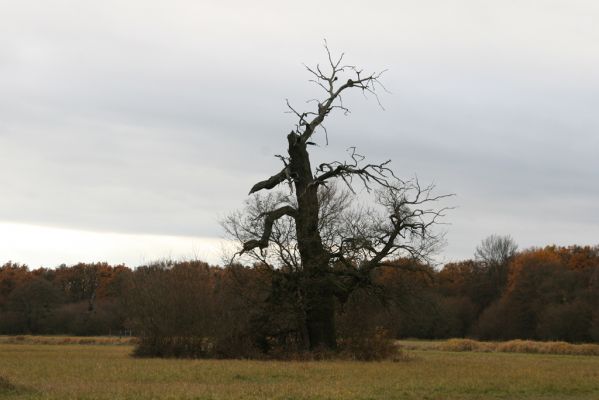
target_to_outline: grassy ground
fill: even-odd
[[[557,341],[542,341],[522,340],[518,339],[514,340],[499,342],[480,341],[469,339],[456,338],[445,340],[401,340],[399,342],[404,349],[411,350],[427,350],[461,352],[467,351],[482,352],[526,353],[539,354],[572,355],[595,356],[599,356],[599,344],[575,344]]]
[[[68,336],[56,335],[52,336],[42,335],[0,335],[0,344],[38,344],[49,345],[53,344],[60,345],[134,345],[137,338],[125,336],[123,337],[113,336]]]
[[[0,388],[0,398],[13,399],[294,399],[586,399],[599,399],[599,357],[560,355],[465,352],[447,352],[432,350],[410,350],[411,361],[371,363],[347,362],[268,362],[246,361],[137,359],[129,357],[132,346],[28,344],[0,343],[0,375],[6,378],[15,388]]]

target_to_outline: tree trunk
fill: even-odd
[[[317,185],[313,185],[313,177],[308,153],[305,145],[297,134],[291,132],[288,136],[289,147],[288,152],[290,156],[289,172],[294,181],[298,206],[296,220],[296,229],[298,244],[304,276],[304,285],[306,316],[306,328],[308,335],[310,349],[326,347],[331,349],[336,347],[336,336],[334,316],[334,297],[331,283],[328,278],[328,255],[323,246],[318,228],[319,210],[319,205],[317,193]]]
[[[306,321],[308,333],[310,349],[323,348],[334,349],[336,346],[336,336],[334,308],[334,299],[330,289],[330,284],[326,281],[326,277],[321,277],[311,281],[307,290],[307,303]]]

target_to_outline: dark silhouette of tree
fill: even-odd
[[[499,265],[506,265],[515,255],[518,247],[515,241],[509,235],[503,236],[493,234],[482,240],[475,250],[475,256],[476,260],[482,262],[488,266]]]
[[[22,325],[21,329],[25,332],[30,333],[47,333],[49,322],[56,308],[63,301],[60,291],[49,282],[42,278],[35,278],[22,285],[14,290],[9,297],[7,309],[19,318]]]
[[[15,263],[9,261],[0,267],[0,308],[7,302],[8,297],[13,290],[32,278],[28,268],[26,265]]]
[[[282,169],[270,177],[255,184],[250,191],[250,195],[264,190],[271,190],[282,184],[288,184],[289,193],[274,192],[266,196],[256,196],[249,204],[249,217],[240,212],[224,220],[225,229],[241,242],[240,255],[249,255],[275,268],[281,267],[277,273],[286,275],[292,283],[289,292],[300,304],[303,311],[303,341],[306,348],[336,348],[335,309],[335,298],[344,301],[355,289],[371,285],[373,271],[388,264],[390,256],[426,259],[438,245],[442,238],[432,230],[445,209],[430,208],[430,203],[445,197],[433,195],[433,186],[422,187],[417,180],[405,181],[397,178],[390,168],[390,161],[370,163],[352,147],[349,151],[349,160],[325,162],[313,168],[309,150],[314,143],[314,136],[319,129],[328,135],[322,124],[335,110],[350,113],[343,101],[343,95],[350,91],[359,91],[366,95],[373,95],[378,102],[377,90],[385,90],[380,81],[381,73],[366,74],[355,66],[343,64],[343,54],[338,58],[334,58],[325,43],[328,60],[327,66],[306,67],[312,77],[311,81],[324,91],[322,98],[311,100],[316,105],[312,111],[299,111],[287,101],[288,109],[297,119],[295,127],[287,136],[287,156],[277,155],[283,164]],[[357,186],[373,195],[376,204],[368,207],[353,207],[354,202],[343,201],[348,196],[355,196]],[[340,197],[336,197],[335,181],[345,184],[347,191]],[[278,266],[269,261],[274,253],[280,262]]]
[[[494,234],[482,240],[475,250],[475,258],[480,264],[486,276],[483,279],[486,283],[488,295],[482,304],[485,307],[498,298],[507,285],[509,263],[515,257],[518,247],[515,241],[508,235],[503,236]]]

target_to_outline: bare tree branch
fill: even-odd
[[[295,217],[297,214],[297,210],[293,207],[288,205],[269,212],[263,214],[261,217],[264,217],[264,230],[260,239],[254,239],[247,241],[243,244],[243,248],[241,253],[247,252],[257,247],[261,249],[268,247],[270,238],[272,231],[273,225],[276,220],[286,215],[296,218]]]
[[[386,187],[378,193],[378,201],[386,210],[386,219],[380,219],[375,211],[370,210],[349,216],[348,231],[341,239],[335,251],[330,254],[331,259],[339,261],[341,256],[348,257],[360,255],[361,261],[356,263],[360,270],[368,271],[385,264],[390,256],[405,256],[426,261],[430,254],[442,240],[442,234],[437,234],[432,230],[433,226],[439,224],[439,220],[450,207],[435,209],[422,207],[427,203],[434,202],[453,195],[432,195],[433,185],[422,188],[417,179],[406,183],[400,187]]]
[[[385,91],[384,86],[380,83],[379,79],[385,71],[364,76],[362,71],[351,65],[342,65],[344,54],[336,58],[333,57],[325,40],[325,49],[327,53],[330,71],[326,74],[318,64],[313,68],[305,65],[306,70],[314,76],[310,81],[314,83],[324,90],[326,94],[326,98],[317,102],[317,112],[313,113],[296,113],[299,119],[298,127],[304,127],[303,132],[298,129],[298,133],[301,137],[302,143],[308,141],[315,131],[322,123],[327,115],[335,108],[340,109],[346,114],[349,113],[349,109],[344,106],[341,97],[342,93],[348,89],[353,88],[359,89],[365,94],[370,94],[374,96],[378,103],[382,107],[376,92],[377,86]],[[342,84],[338,84],[341,73],[350,77]],[[310,121],[305,120],[308,115],[315,115]]]
[[[285,167],[278,173],[265,180],[259,182],[254,185],[248,194],[252,194],[260,190],[265,189],[271,189],[275,187],[279,184],[285,181],[289,175],[287,167]]]
[[[359,164],[365,157],[357,153],[354,147],[350,147],[352,162],[340,162],[336,161],[329,163],[322,163],[315,170],[321,174],[315,176],[313,184],[319,185],[324,183],[327,179],[338,178],[342,179],[349,189],[353,191],[351,183],[354,177],[359,178],[367,191],[371,190],[371,184],[376,183],[379,187],[388,188],[396,187],[404,183],[395,176],[392,170],[388,167],[390,160],[384,162],[379,164],[368,164],[361,166]]]

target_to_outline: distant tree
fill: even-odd
[[[88,305],[87,307],[90,312],[94,309],[97,296],[97,291],[100,285],[101,279],[101,273],[106,270],[111,270],[111,267],[106,263],[95,263],[89,264],[83,263],[79,263],[69,267],[65,265],[60,266],[57,270],[55,280],[61,287],[64,293],[70,301],[86,301]]]
[[[269,178],[256,183],[250,190],[250,194],[273,189],[282,184],[289,185],[289,192],[255,198],[249,203],[248,214],[236,214],[227,219],[224,224],[228,232],[241,242],[239,254],[253,256],[273,268],[282,267],[277,274],[284,274],[289,294],[302,310],[303,342],[306,348],[335,348],[337,339],[335,323],[335,299],[345,300],[353,291],[370,284],[375,270],[389,264],[389,257],[427,258],[438,245],[440,238],[432,229],[444,212],[430,204],[446,196],[433,196],[433,186],[421,186],[417,180],[405,181],[397,178],[389,166],[389,162],[369,163],[352,147],[349,153],[350,160],[323,162],[313,169],[309,150],[314,144],[314,135],[333,111],[349,112],[341,97],[352,90],[376,96],[376,90],[383,88],[380,82],[381,73],[366,74],[355,66],[343,64],[343,55],[335,59],[325,45],[328,57],[328,66],[307,67],[314,83],[324,91],[324,96],[313,100],[316,106],[310,111],[298,111],[287,101],[288,109],[297,119],[295,127],[287,136],[287,156],[278,156],[283,164],[282,169]],[[354,193],[356,183],[375,194],[376,205],[365,207],[355,207],[359,202],[358,196],[347,202],[346,197]],[[336,181],[346,184],[348,191],[345,198],[336,198],[331,191]],[[272,253],[278,256],[279,265],[272,265]],[[327,208],[330,201],[338,207]],[[334,213],[331,219],[327,214],[327,209]],[[326,225],[327,217],[334,225]]]
[[[15,263],[9,261],[0,267],[0,308],[6,303],[11,292],[29,280],[33,279],[33,276],[26,265]]]
[[[472,260],[464,261],[446,264],[436,275],[437,290],[440,295],[444,296],[445,314],[453,314],[458,320],[459,329],[457,335],[462,336],[470,332],[476,322],[476,319],[493,300],[498,297],[500,292],[492,278],[485,268],[480,262]]]
[[[502,236],[494,234],[484,239],[475,250],[475,259],[481,263],[488,276],[490,291],[488,300],[486,305],[500,296],[507,283],[508,275],[508,266],[510,262],[516,254],[518,247],[514,240],[508,235]]]
[[[42,278],[35,278],[14,290],[9,297],[6,309],[13,316],[15,323],[15,330],[28,333],[46,333],[50,330],[51,322],[54,312],[63,299],[60,291],[49,282]]]
[[[485,264],[486,266],[491,267],[498,265],[506,265],[515,255],[518,247],[514,240],[508,235],[502,236],[493,234],[482,240],[475,250],[475,259]]]

